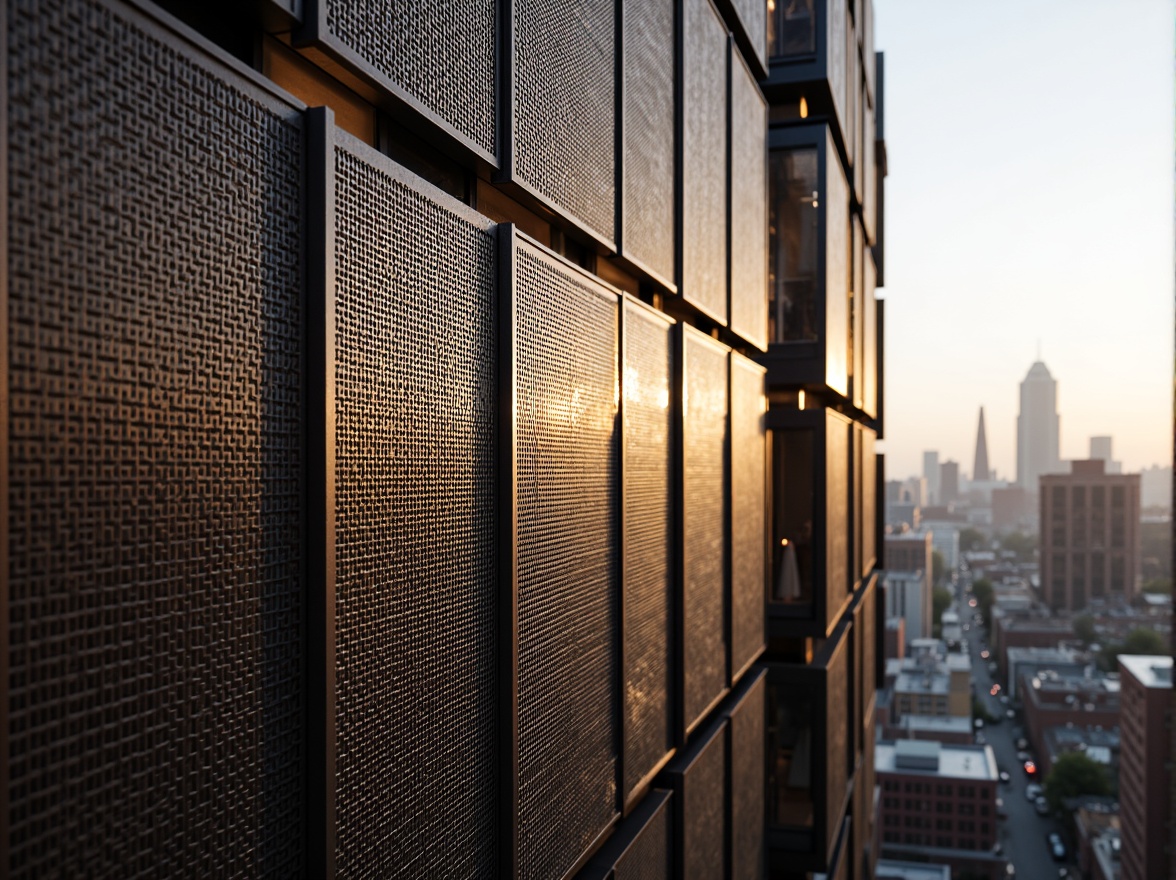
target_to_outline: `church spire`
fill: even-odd
[[[983,406],[980,410],[976,444],[974,465],[972,479],[976,481],[988,481],[990,477],[987,449],[984,413]]]

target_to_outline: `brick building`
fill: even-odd
[[[1170,792],[1171,778],[1169,730],[1172,718],[1172,658],[1168,656],[1120,655],[1119,660],[1122,687],[1121,710],[1121,748],[1119,786],[1122,846],[1121,855],[1121,880],[1147,880],[1165,875],[1169,862]]]

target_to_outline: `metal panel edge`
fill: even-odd
[[[499,876],[516,877],[519,863],[519,797],[518,652],[517,508],[516,329],[515,253],[520,236],[514,224],[502,224],[497,227],[498,280],[496,309],[498,416],[497,456],[498,484],[497,488],[499,565],[498,629],[499,677],[499,714],[498,728],[500,755]]]
[[[740,681],[763,655],[767,647],[767,628],[768,614],[766,606],[766,594],[771,563],[770,549],[771,483],[770,435],[767,426],[767,408],[765,404],[761,427],[764,443],[764,479],[763,496],[765,533],[763,537],[764,568],[761,585],[765,599],[763,639],[757,651],[737,670],[733,668],[733,663],[728,665],[731,671],[730,680],[732,684]],[[732,349],[729,360],[728,419],[730,423],[730,402],[733,396],[734,371],[737,367],[753,374],[759,373],[761,384],[766,382],[767,368]],[[734,567],[733,538],[728,524],[728,580],[733,592],[733,571]],[[729,480],[733,470],[733,464],[729,462],[728,469]],[[729,428],[728,433],[730,447],[733,430]],[[730,622],[732,636],[734,631],[733,615]],[[733,503],[728,503],[729,514],[733,509]],[[732,638],[729,650],[733,652],[734,646]],[[762,389],[766,402],[766,387]]]
[[[307,767],[305,810],[308,874],[333,878],[336,852],[335,787],[336,714],[335,687],[335,356],[334,348],[335,270],[334,114],[330,108],[319,107],[306,112],[307,176],[306,212],[307,238],[304,327],[306,375],[306,579],[305,644]]]
[[[9,139],[8,122],[8,42],[9,38],[8,9],[7,4],[0,12],[0,143],[4,144],[0,156],[0,702],[5,720],[0,725],[0,873],[11,870],[10,853],[10,777],[9,718],[10,680],[10,512],[9,508],[10,478],[9,444],[10,440],[9,321],[9,197],[8,152]]]
[[[497,157],[463,133],[404,89],[331,33],[328,26],[325,0],[306,0],[302,25],[292,33],[292,45],[294,49],[315,48],[388,98],[396,109],[413,113],[424,120],[448,141],[470,157],[493,168],[499,167]]]

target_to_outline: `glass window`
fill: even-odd
[[[815,487],[814,482],[814,436],[812,431],[778,430],[773,433],[774,482],[773,513],[773,554],[772,601],[793,604],[811,604],[813,600]]]
[[[819,237],[818,153],[816,148],[773,150],[770,161],[769,274],[769,339],[776,342],[816,340],[818,336],[817,307],[817,272]]]
[[[794,686],[769,684],[768,692],[769,714],[768,720],[770,809],[772,824],[779,826],[812,827],[813,821],[812,783],[814,760],[814,745],[812,701],[804,694],[797,694]]]
[[[813,54],[816,50],[816,19],[813,0],[768,0],[768,57],[785,58]]]

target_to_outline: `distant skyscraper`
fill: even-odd
[[[939,488],[940,492],[939,503],[945,505],[958,500],[959,494],[959,463],[954,461],[944,461],[940,467],[940,475]]]
[[[929,504],[934,505],[942,503],[940,497],[940,469],[938,451],[923,451],[923,475],[925,479]]]
[[[987,449],[984,413],[983,407],[980,408],[973,473],[972,477],[973,481],[988,481],[990,477]]]
[[[1094,460],[1101,460],[1105,462],[1107,474],[1118,474],[1122,472],[1121,462],[1113,461],[1112,456],[1112,436],[1096,436],[1089,439],[1089,459]]]
[[[1020,387],[1020,412],[1017,419],[1017,483],[1032,493],[1038,492],[1038,479],[1041,475],[1059,472],[1061,468],[1059,453],[1059,416],[1057,412],[1057,384],[1044,363],[1038,360],[1032,366]]]

